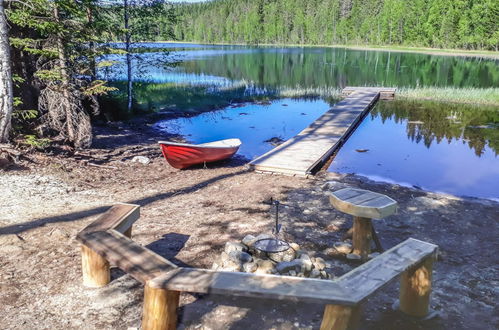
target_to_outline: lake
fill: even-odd
[[[135,114],[164,111],[186,114],[190,117],[161,121],[156,124],[156,128],[184,135],[189,142],[197,143],[226,138],[238,137],[244,142],[239,154],[251,160],[274,147],[280,141],[289,139],[326,111],[337,101],[335,91],[346,86],[447,87],[499,87],[499,74],[498,61],[473,58],[437,56],[421,54],[328,48],[217,46],[160,43],[138,45],[139,52],[134,59]],[[395,182],[423,189],[459,195],[499,199],[499,112],[497,108],[429,102],[385,101],[379,103],[363,121],[335,157],[328,171],[363,175],[379,181]],[[114,55],[102,59],[117,61],[115,65],[100,70],[100,75],[120,89],[108,99],[116,109],[124,109],[125,69],[122,56]]]

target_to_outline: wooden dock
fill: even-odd
[[[277,173],[302,176],[308,176],[322,164],[340,147],[382,95],[384,99],[394,98],[395,88],[346,87],[342,92],[348,96],[316,120],[308,127],[292,138],[270,151],[250,162],[250,167],[259,172]]]

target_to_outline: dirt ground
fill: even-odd
[[[399,202],[398,214],[374,222],[384,248],[392,247],[410,236],[439,245],[439,259],[434,268],[432,308],[439,312],[439,317],[428,321],[414,320],[392,310],[391,306],[398,294],[398,283],[391,284],[368,300],[362,318],[361,329],[498,329],[499,323],[497,302],[499,293],[498,238],[499,203],[485,200],[456,198],[393,185],[376,183],[356,176],[320,175],[312,179],[260,174],[247,170],[244,159],[236,158],[219,164],[179,171],[165,164],[155,140],[166,137],[142,127],[117,124],[112,127],[97,127],[94,148],[80,153],[59,151],[54,154],[31,153],[23,157],[19,165],[9,167],[0,172],[0,329],[140,329],[143,286],[121,270],[112,268],[112,283],[101,289],[84,288],[81,279],[79,245],[75,239],[76,234],[115,202],[127,202],[141,204],[141,218],[134,226],[134,240],[182,266],[209,268],[227,241],[239,240],[247,234],[271,233],[274,210],[266,203],[272,196],[286,204],[281,213],[286,239],[295,241],[311,253],[325,258],[339,277],[357,265],[325,253],[351,226],[351,217],[335,211],[329,204],[327,191],[352,186],[387,194]],[[323,309],[320,305],[189,294],[182,295],[178,329],[317,329],[320,325]],[[148,156],[152,162],[146,165],[131,160],[137,155]]]

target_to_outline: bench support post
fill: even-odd
[[[88,247],[84,245],[81,246],[82,262],[82,266],[83,284],[88,287],[98,288],[107,285],[110,281],[110,266],[108,261],[103,257]]]
[[[359,318],[360,312],[360,306],[352,306],[330,305],[326,305],[321,325],[320,330],[339,330],[356,329],[358,325]]]
[[[130,226],[127,230],[123,232],[123,235],[131,239],[132,237],[132,226]]]
[[[429,257],[417,265],[409,269],[402,274],[400,280],[400,310],[409,315],[417,317],[425,317],[429,312],[430,297],[432,285],[432,276],[433,258]]]
[[[180,292],[176,291],[172,291],[160,288],[152,288],[148,283],[145,285],[142,327],[143,330],[175,330],[177,323],[177,310],[179,303],[179,298]]]
[[[359,217],[354,216],[353,235],[353,254],[360,255],[362,260],[366,261],[371,251],[372,226],[371,219],[367,218]]]

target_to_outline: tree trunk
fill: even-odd
[[[61,93],[64,99],[64,105],[66,117],[66,128],[68,137],[70,141],[76,141],[77,138],[75,130],[74,115],[72,109],[72,102],[70,93],[69,78],[68,70],[67,65],[67,58],[63,40],[61,36],[58,34],[56,39],[56,43],[58,52],[58,56],[60,68],[61,80]],[[60,23],[59,10],[58,12],[57,4],[54,4],[54,17],[56,22]]]
[[[133,99],[133,94],[132,71],[132,61],[130,52],[131,40],[131,34],[129,30],[129,5],[128,0],[124,0],[124,23],[126,32],[125,37],[126,56],[127,72],[127,109],[128,113],[132,113]]]
[[[4,0],[0,0],[0,143],[8,143],[11,126],[11,120],[13,109],[13,91],[12,74],[10,52],[10,46],[9,42],[7,21],[4,9]]]

